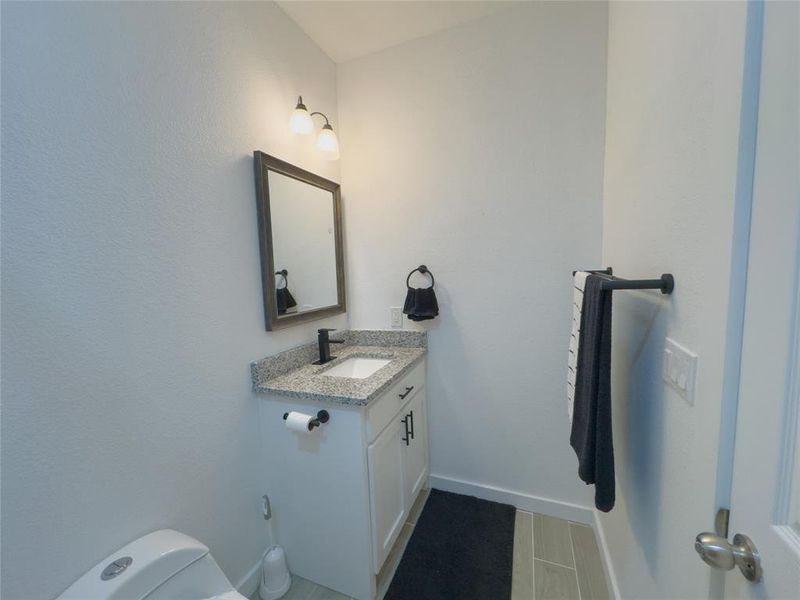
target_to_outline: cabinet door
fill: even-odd
[[[403,442],[405,481],[405,491],[406,505],[409,511],[419,492],[424,486],[427,480],[428,470],[427,425],[425,394],[425,389],[419,391],[409,404],[402,412],[401,418],[405,418],[408,425],[409,435],[408,443]]]
[[[407,514],[405,490],[403,478],[403,450],[405,443],[402,439],[405,430],[399,415],[376,439],[368,448],[368,460],[373,548],[373,560],[375,574],[379,571],[402,528]]]

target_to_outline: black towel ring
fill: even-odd
[[[423,274],[427,274],[431,280],[431,288],[433,288],[435,284],[435,279],[433,274],[425,265],[421,265],[414,269],[408,274],[406,282],[407,287],[411,290],[410,282],[410,278],[415,272],[419,272]]]
[[[275,275],[280,275],[283,277],[284,283],[284,287],[288,289],[288,272],[285,268],[281,270],[277,271],[276,270]]]

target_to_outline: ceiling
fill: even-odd
[[[490,1],[469,0],[453,1],[423,1],[413,0],[365,1],[313,0],[309,1],[289,0],[277,0],[278,4],[330,58],[337,62],[344,62],[490,14],[509,6],[510,2],[500,0]]]

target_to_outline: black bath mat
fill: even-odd
[[[384,600],[509,600],[511,593],[515,508],[512,506],[432,489]]]

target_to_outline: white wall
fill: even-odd
[[[237,582],[258,559],[269,538],[259,508],[257,404],[250,390],[249,361],[310,340],[317,326],[346,326],[345,316],[269,334],[263,328],[252,153],[256,148],[338,181],[338,164],[320,160],[311,140],[291,135],[287,123],[298,94],[336,120],[335,66],[273,3],[220,3],[3,3],[2,10],[2,549],[2,596],[6,600],[53,597],[106,554],[143,533],[162,527],[174,527],[206,542],[231,580]]]
[[[406,273],[423,262],[435,273],[441,316],[429,324],[429,396],[432,474],[588,506],[592,492],[578,480],[576,459],[569,445],[565,395],[567,338],[570,324],[571,272],[575,267],[597,267],[601,245],[601,203],[607,16],[605,3],[530,3],[338,66],[338,81],[342,139],[343,200],[348,251],[349,311],[353,328],[389,327],[389,306],[403,306]]]
[[[608,80],[603,225],[603,261],[625,277],[650,277],[669,271],[676,277],[675,294],[665,298],[654,292],[614,294],[613,383],[617,495],[617,508],[600,519],[620,591],[624,598],[708,598],[711,571],[691,549],[696,534],[713,528],[715,509],[715,481],[723,382],[735,201],[746,16],[746,3],[619,3],[611,3],[609,19]],[[690,406],[663,384],[660,374],[665,335],[699,354],[694,406]]]

